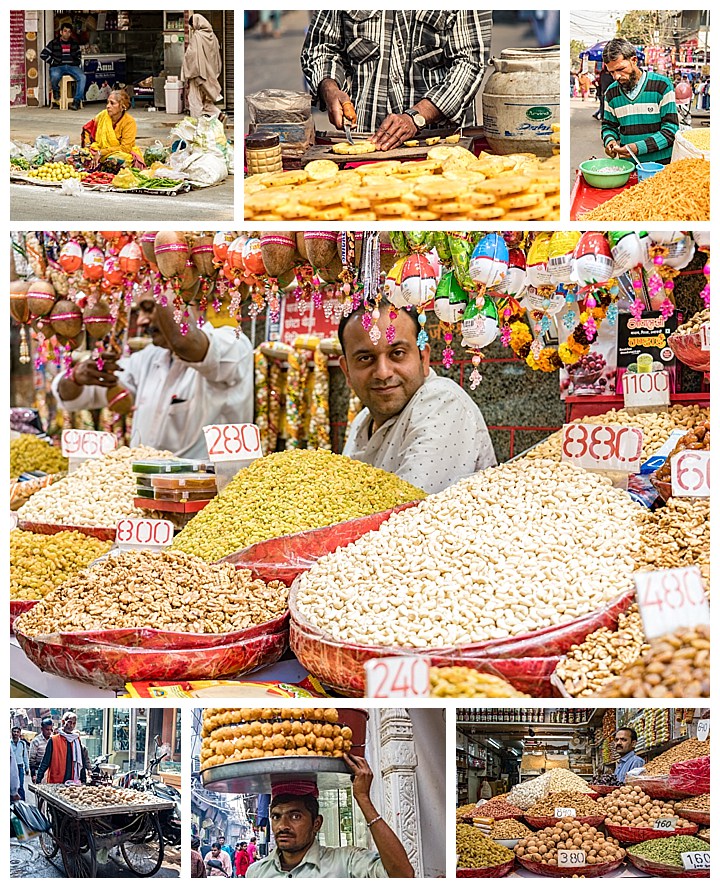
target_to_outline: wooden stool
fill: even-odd
[[[56,102],[61,110],[68,110],[69,105],[74,99],[75,82],[74,78],[69,75],[63,75],[59,85],[59,100],[55,100],[51,90],[51,105]],[[83,106],[82,100],[79,104]]]

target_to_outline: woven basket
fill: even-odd
[[[19,529],[41,534],[52,535],[64,531],[73,531],[105,541],[114,541],[116,537],[116,528],[88,527],[84,527],[25,521],[20,520],[18,524]]]
[[[695,809],[685,808],[680,805],[678,805],[675,810],[678,815],[697,824],[704,825],[710,825],[710,812]]]
[[[681,866],[677,866],[655,862],[628,851],[628,860],[638,869],[650,875],[657,877],[667,877],[671,878],[684,877],[692,877],[709,878],[710,870],[686,870]]]
[[[590,784],[590,788],[599,796],[608,795],[620,787],[616,786],[606,786],[602,785]]]
[[[509,874],[513,869],[516,861],[512,859],[504,864],[498,866],[475,869],[456,869],[456,878],[501,878]]]
[[[541,829],[555,826],[563,818],[558,818],[546,816],[544,817],[530,816],[526,813],[523,818],[529,826],[535,829]],[[601,815],[575,816],[572,820],[598,828],[604,821],[607,815],[603,814]]]
[[[621,866],[624,860],[624,853],[622,858],[601,864],[595,864],[578,867],[564,867],[533,861],[527,858],[518,857],[518,863],[531,872],[540,875],[554,877],[570,877],[575,876],[596,877],[604,875],[613,871]]]
[[[647,840],[654,839],[665,838],[676,835],[694,835],[698,829],[697,823],[689,827],[679,828],[671,831],[663,830],[656,830],[652,828],[630,827],[625,827],[611,824],[606,821],[605,828],[608,834],[622,842],[639,843]]]

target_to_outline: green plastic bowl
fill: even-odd
[[[636,167],[632,162],[620,159],[606,159],[597,159],[585,161],[580,164],[579,168],[588,185],[599,188],[616,188],[624,186],[627,182],[630,175]],[[613,170],[607,172],[604,170]]]

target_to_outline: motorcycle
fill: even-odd
[[[160,744],[160,738],[156,735],[154,755],[142,772],[136,770],[125,773],[119,779],[119,785],[124,788],[129,788],[142,792],[153,794],[164,801],[173,801],[173,808],[159,812],[160,825],[165,842],[179,847],[181,843],[182,830],[181,809],[181,795],[177,789],[164,783],[157,773],[160,763],[170,754],[169,746]]]
[[[109,764],[110,755],[107,754],[96,757],[92,762],[91,768],[88,773],[89,784],[95,786],[101,786],[112,785],[112,780],[114,773],[118,770],[118,766]]]

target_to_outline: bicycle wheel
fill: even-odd
[[[164,841],[157,812],[152,812],[145,815],[138,827],[130,837],[120,844],[121,853],[129,869],[138,876],[145,877],[153,876],[161,867],[164,856]]]
[[[38,808],[41,813],[51,824],[51,828],[49,832],[39,834],[39,842],[42,853],[50,861],[57,855],[59,848],[55,837],[58,829],[58,822],[54,808],[48,805],[44,798],[40,798],[38,802]]]
[[[88,823],[68,816],[63,819],[60,825],[58,841],[67,878],[94,878],[97,873],[97,866],[95,842],[91,827]]]

